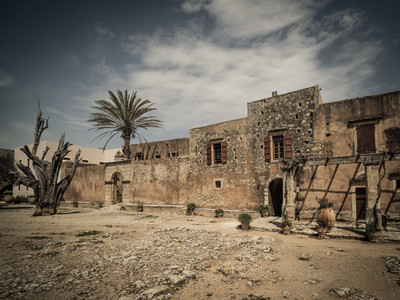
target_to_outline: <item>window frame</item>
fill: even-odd
[[[208,166],[215,165],[223,165],[227,164],[227,142],[222,139],[213,139],[215,140],[210,140],[210,141],[207,145],[207,152],[206,150],[207,158],[207,164]]]

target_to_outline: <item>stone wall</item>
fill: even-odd
[[[104,178],[105,170],[104,165],[92,165],[80,164],[76,170],[75,176],[66,192],[65,192],[63,197],[67,201],[90,202],[105,202],[105,191]],[[60,178],[64,177],[70,169],[73,163],[64,163],[61,171]]]

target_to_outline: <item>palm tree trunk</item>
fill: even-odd
[[[125,133],[123,137],[124,139],[124,145],[123,152],[127,159],[130,159],[131,152],[130,149],[130,132],[129,134]]]

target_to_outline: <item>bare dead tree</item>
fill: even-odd
[[[80,160],[80,150],[76,153],[72,169],[63,179],[59,180],[60,171],[64,157],[71,151],[67,149],[72,145],[68,142],[64,144],[65,133],[62,134],[57,149],[53,155],[51,162],[45,160],[49,147],[44,150],[40,159],[37,155],[37,151],[40,143],[41,136],[44,130],[48,128],[48,120],[43,119],[40,108],[37,116],[34,137],[34,142],[31,150],[27,145],[19,149],[32,161],[33,171],[28,167],[19,162],[16,163],[18,169],[18,182],[33,189],[35,198],[36,206],[33,216],[48,215],[53,215],[57,213],[57,209],[60,203],[61,198],[73,179],[75,172]]]

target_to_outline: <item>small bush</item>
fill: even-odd
[[[17,196],[11,201],[16,204],[25,203],[29,203],[29,201],[28,197],[24,196]]]
[[[215,212],[215,214],[223,214],[224,212],[224,210],[222,209],[216,209]]]
[[[197,208],[196,204],[192,203],[189,203],[187,206],[187,214],[192,214],[195,210]]]
[[[269,213],[271,210],[271,209],[270,205],[266,204],[267,205],[261,204],[258,209],[260,211],[258,212],[262,212],[266,213],[265,212]]]
[[[240,222],[249,223],[253,220],[252,216],[246,213],[242,213],[244,214],[240,214],[238,217],[238,221]]]
[[[4,193],[4,195],[13,195],[13,192],[9,190],[5,190]]]
[[[121,206],[120,209],[121,210],[125,211],[126,210],[125,206]]]
[[[77,237],[81,237],[88,236],[98,235],[102,233],[101,231],[93,230],[91,231],[82,232],[76,235]]]
[[[282,222],[282,226],[289,226],[289,228],[292,224],[290,220],[286,219]]]
[[[376,226],[374,222],[369,222],[371,223],[367,223],[366,226],[366,232],[376,232],[380,231],[377,226]]]
[[[322,208],[329,208],[333,206],[333,203],[328,201],[328,199],[327,198],[323,198],[319,200],[318,201],[321,209]]]
[[[76,200],[75,199],[72,203],[73,207],[77,207],[76,208],[79,206],[79,202]]]
[[[103,208],[103,203],[100,203],[98,206],[98,208]]]

